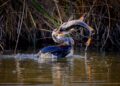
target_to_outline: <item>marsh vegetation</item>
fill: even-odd
[[[53,42],[51,38],[51,31],[56,28],[58,28],[61,23],[74,19],[79,19],[82,15],[86,15],[84,21],[95,29],[95,34],[92,38],[92,40],[91,47],[96,49],[99,50],[115,50],[119,51],[120,49],[120,5],[119,7],[120,1],[118,0],[114,0],[116,1],[110,0],[0,0],[0,49],[3,50],[14,50],[16,53],[16,50],[23,49],[28,49],[28,47],[32,48],[34,50],[49,44],[53,44]],[[85,36],[84,35],[82,31],[82,29],[75,34],[73,34],[74,37],[77,45],[81,46],[79,47],[84,47]]]

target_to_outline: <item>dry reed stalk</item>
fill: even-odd
[[[60,12],[59,7],[57,3],[58,3],[57,0],[53,0],[55,4],[59,17],[60,22],[62,25],[63,21],[62,23],[62,17]]]
[[[109,21],[107,31],[107,35],[105,39],[101,48],[102,50],[105,45],[109,37],[110,33],[110,25],[111,27],[110,22],[111,24],[110,16],[111,18],[109,7],[107,1],[105,0],[106,5],[107,7],[107,9],[108,13],[107,11],[109,18],[109,19],[108,23]]]
[[[93,38],[97,40],[94,41],[96,46],[96,44],[98,44],[97,48],[98,47],[102,49],[106,48],[106,45],[110,43],[107,42],[109,41],[114,45],[118,47],[119,45],[120,47],[120,39],[119,41],[120,33],[120,28],[119,24],[120,22],[119,18],[120,15],[119,10],[120,8],[115,5],[113,5],[114,3],[111,4],[111,1],[101,0],[103,1],[95,0],[90,1],[88,0],[74,0],[76,1],[70,0],[58,0],[59,3],[55,2],[57,0],[54,0],[55,3],[54,6],[51,6],[52,11],[50,10],[51,13],[54,18],[58,18],[59,21],[66,21],[68,20],[70,15],[72,15],[72,19],[78,19],[80,15],[86,14],[87,16],[85,20],[86,22],[95,28],[96,34]],[[33,33],[32,32],[34,28],[31,25],[31,24],[36,23],[36,27],[38,27],[34,30],[38,31],[39,34],[43,34],[43,36],[39,35],[38,39],[39,38],[46,37],[46,32],[51,32],[56,26],[50,21],[49,20],[48,15],[47,18],[36,10],[32,4],[31,1],[27,0],[26,3],[27,6],[26,6],[24,10],[25,10],[23,24],[21,27],[21,28],[25,28],[21,31],[20,30],[21,19],[20,18],[23,13],[23,10],[21,13],[21,9],[23,9],[23,6],[20,5],[25,3],[24,2],[20,0],[14,1],[7,0],[7,1],[2,0],[1,2],[0,0],[0,24],[2,36],[1,34],[0,37],[1,41],[5,43],[1,45],[10,46],[12,45],[6,44],[6,42],[12,43],[16,39],[16,35],[17,35],[17,39],[19,43],[19,37],[17,34],[24,34],[20,36],[24,37],[22,36],[25,34],[26,34],[29,40],[31,43],[31,39],[33,35]],[[80,39],[81,35],[79,34],[75,35],[73,34],[78,40],[82,40]],[[43,6],[45,5],[44,0],[41,0],[40,4],[38,0],[37,4],[38,3]],[[31,17],[28,11],[29,9],[31,12]],[[42,10],[43,14],[45,14],[43,10],[42,8]],[[18,44],[18,43],[16,43],[16,47]],[[47,1],[49,4],[49,0]],[[77,36],[80,35],[80,37]],[[33,17],[34,19],[31,18]],[[40,33],[39,31],[40,29]]]
[[[7,4],[10,0],[9,0],[5,2],[1,5],[0,4],[0,8]]]
[[[1,48],[3,52],[4,50],[4,49],[1,43],[0,45],[0,49]]]
[[[21,29],[22,25],[24,16],[25,10],[25,0],[24,0],[23,5],[23,12],[21,16],[20,23],[20,25],[18,22],[18,28],[19,30],[16,43],[14,51],[14,54],[16,54],[16,51],[19,40],[20,35],[21,31],[22,27]]]

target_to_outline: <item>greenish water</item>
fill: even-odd
[[[119,54],[114,53],[106,54],[104,53],[100,54],[93,52],[88,52],[86,57],[87,57],[86,59],[84,58],[74,58],[73,61],[67,61],[63,60],[55,62],[42,63],[38,63],[36,60],[27,58],[22,60],[16,59],[13,57],[6,58],[1,56],[0,59],[0,86],[26,86],[26,85],[30,86],[34,85],[32,86],[120,86],[120,58]],[[79,53],[80,55],[79,51],[76,53]],[[83,54],[82,52],[83,56],[84,57],[84,53]]]

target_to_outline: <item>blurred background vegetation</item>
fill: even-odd
[[[93,39],[90,47],[98,50],[104,50],[111,51],[109,50],[118,51],[120,50],[120,0],[0,0],[0,49],[3,50],[15,50],[21,49],[25,50],[29,48],[33,49],[37,49],[41,47],[45,46],[49,44],[53,44],[53,42],[51,38],[51,31],[56,28],[58,28],[61,23],[74,19],[79,19],[84,13],[86,16],[84,21],[95,29],[95,34],[93,37]],[[78,33],[72,35],[75,36],[76,40],[76,46],[84,47],[84,42],[82,42],[84,38],[84,37],[80,35],[82,34],[81,31]]]

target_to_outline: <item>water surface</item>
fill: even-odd
[[[34,59],[32,59],[28,57],[24,59],[16,59],[15,57],[11,56],[0,56],[0,86],[9,86],[7,85],[16,86],[24,86],[28,85],[39,86],[120,86],[120,61],[119,54],[111,53],[107,54],[103,53],[101,54],[93,52],[88,52],[86,56],[86,58],[74,58],[72,61],[68,61],[64,59],[60,60],[56,62],[39,63]],[[79,51],[77,52],[80,54],[84,57],[84,53],[79,53]]]

